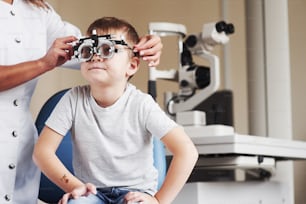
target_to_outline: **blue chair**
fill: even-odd
[[[63,191],[54,184],[43,174],[41,174],[41,177],[39,193],[39,199],[44,202],[49,203],[57,203],[64,193]],[[56,93],[48,99],[41,109],[37,117],[35,124],[39,135],[43,128],[47,119],[58,102],[61,98],[69,89],[65,89],[60,91]],[[157,169],[159,174],[158,181],[158,189],[162,184],[166,174],[166,158],[164,146],[162,142],[154,138],[154,164]],[[68,132],[61,143],[56,153],[59,158],[70,171],[73,172],[72,163],[72,146],[70,138],[70,132]]]

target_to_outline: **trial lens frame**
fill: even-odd
[[[112,40],[115,36],[110,34],[104,35],[100,35],[98,36],[94,30],[93,34],[89,37],[82,38],[78,40],[73,47],[73,57],[78,59],[81,61],[88,61],[92,58],[94,54],[98,54],[101,55],[98,50],[100,44],[104,44],[103,43],[108,45],[110,49],[108,55],[102,55],[103,58],[110,58],[114,55],[113,54],[119,52],[117,51],[119,50],[114,47],[115,44],[123,45],[132,50],[132,48],[127,44],[123,38],[123,36],[121,40]],[[87,46],[87,48],[90,48],[90,56],[84,58],[82,55],[82,49]]]

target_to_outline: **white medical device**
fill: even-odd
[[[154,22],[149,24],[149,33],[161,36],[178,36],[180,59],[180,65],[177,69],[159,70],[155,67],[149,67],[149,93],[156,97],[156,79],[171,80],[177,82],[180,90],[176,93],[167,93],[167,97],[165,97],[166,111],[182,125],[197,147],[200,157],[192,175],[193,180],[185,186],[183,191],[173,204],[198,203],[246,203],[245,200],[251,200],[247,203],[263,203],[276,204],[283,203],[289,196],[286,187],[282,182],[272,181],[278,161],[297,160],[306,159],[306,142],[271,138],[264,136],[241,135],[235,132],[234,127],[220,124],[210,125],[205,125],[205,113],[194,109],[200,103],[216,92],[219,87],[220,81],[219,57],[211,53],[215,45],[223,45],[229,42],[229,35],[234,32],[234,26],[221,21],[203,25],[202,31],[198,34],[187,35],[187,30],[185,25],[165,22]],[[197,56],[208,61],[209,67],[196,65],[192,60],[192,56]],[[242,194],[240,198],[229,199],[234,191]],[[224,195],[223,202],[217,202],[223,199],[220,194]]]

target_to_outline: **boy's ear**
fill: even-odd
[[[130,76],[134,75],[138,70],[139,69],[140,59],[137,57],[132,57],[130,61],[130,66],[127,72],[127,75]]]

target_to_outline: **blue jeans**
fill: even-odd
[[[88,196],[83,196],[77,199],[70,199],[68,202],[68,204],[85,204],[83,203],[90,204],[125,204],[124,196],[129,192],[132,191],[131,189],[115,187],[109,187],[107,188],[99,188],[96,195],[91,194]],[[133,191],[140,191],[138,190],[134,190],[133,188]]]

